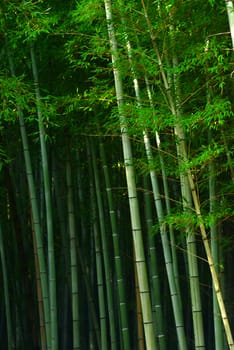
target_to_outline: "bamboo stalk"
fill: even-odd
[[[109,40],[111,49],[113,69],[117,101],[119,112],[119,118],[121,133],[123,151],[124,157],[125,171],[127,183],[132,230],[134,250],[135,250],[136,264],[139,285],[140,295],[143,317],[144,331],[147,350],[154,350],[157,348],[155,338],[155,334],[153,326],[153,322],[148,278],[142,237],[142,233],[139,208],[136,189],[135,176],[133,164],[132,159],[133,161],[131,146],[125,119],[122,109],[124,105],[123,90],[123,85],[117,65],[118,59],[118,52],[113,23],[112,15],[111,2],[108,0],[104,0]]]
[[[48,289],[47,274],[45,262],[44,251],[42,236],[39,217],[38,207],[35,187],[32,168],[31,158],[29,148],[28,139],[25,126],[23,114],[21,107],[17,104],[17,113],[19,121],[20,131],[23,149],[25,164],[27,180],[28,184],[30,201],[32,212],[33,225],[36,238],[36,247],[38,256],[40,275],[42,291],[43,305],[44,315],[44,319],[46,331],[46,340],[48,349],[50,349],[51,342],[50,344],[51,337],[49,303]],[[13,61],[8,47],[8,57],[11,74],[15,78],[15,71]]]
[[[120,255],[119,236],[117,222],[115,209],[114,208],[112,191],[111,186],[109,173],[108,169],[103,140],[99,144],[101,158],[104,176],[109,210],[110,220],[112,232],[112,237],[114,252],[114,256],[116,276],[118,290],[119,306],[120,314],[121,332],[124,350],[130,349],[129,327],[128,322],[126,306],[126,301],[125,288],[123,276],[121,257]]]
[[[13,350],[15,347],[15,343],[12,330],[11,310],[10,306],[10,302],[9,285],[7,267],[6,260],[4,243],[3,239],[2,226],[0,222],[0,259],[2,267],[3,282],[4,300],[5,306],[5,310],[7,329],[7,341],[8,345],[7,346],[8,350]]]
[[[37,111],[39,131],[40,138],[41,154],[42,163],[43,179],[44,190],[46,210],[46,223],[47,227],[48,247],[48,259],[49,281],[49,295],[50,309],[51,331],[51,350],[58,350],[58,336],[57,313],[57,303],[56,280],[55,258],[54,247],[53,217],[52,208],[51,191],[50,184],[48,164],[47,153],[45,139],[46,134],[45,132],[44,123],[41,108],[41,99],[39,85],[38,73],[36,60],[34,46],[32,42],[30,50],[34,83],[35,90]]]
[[[77,238],[76,239],[75,217],[75,213],[73,197],[73,190],[72,181],[71,166],[69,150],[67,151],[66,170],[67,197],[68,224],[69,226],[70,252],[70,261],[71,283],[72,305],[72,319],[73,341],[73,350],[80,350],[80,324],[79,303],[79,294],[78,271],[78,266],[76,246],[76,242]]]

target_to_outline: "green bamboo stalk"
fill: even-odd
[[[124,106],[123,87],[123,83],[121,79],[120,73],[117,67],[118,59],[118,52],[113,23],[111,4],[110,0],[104,0],[109,39],[111,51],[116,94],[119,111],[119,117],[123,150],[125,169],[127,183],[131,222],[132,228],[133,244],[135,252],[137,274],[138,278],[141,303],[143,316],[144,331],[147,350],[156,350],[156,345],[152,314],[150,295],[144,250],[142,236],[139,207],[137,196],[135,177],[135,173],[133,165],[133,160],[130,140],[128,134],[126,119],[123,112],[122,107]]]
[[[58,294],[62,301],[58,310],[58,317],[60,320],[60,315],[61,313],[62,324],[59,325],[63,330],[59,338],[59,345],[61,348],[61,350],[66,350],[68,346],[67,344],[69,329],[69,317],[68,312],[69,307],[70,279],[70,261],[69,238],[69,229],[67,223],[67,212],[66,201],[64,201],[64,194],[66,191],[64,184],[64,179],[60,180],[61,169],[59,166],[60,162],[55,159],[55,155],[53,153],[52,173],[53,183],[54,189],[55,201],[57,209],[58,221],[58,227],[60,232],[61,242],[61,253],[57,264],[61,266],[62,272],[61,279],[57,279],[58,287]],[[60,285],[62,289],[62,293],[59,289]],[[60,271],[59,266],[57,271]]]
[[[89,142],[86,140],[87,148],[88,166],[90,182],[89,183],[90,189],[91,215],[93,230],[95,248],[96,270],[97,280],[98,294],[99,314],[100,324],[101,340],[101,344],[99,344],[99,350],[108,350],[107,331],[107,317],[106,310],[105,297],[103,271],[103,266],[101,250],[101,245],[99,235],[97,215],[97,209],[95,193],[94,187],[93,172],[92,162]]]
[[[15,303],[15,318],[17,323],[16,340],[16,344],[15,346],[17,349],[23,346],[28,348],[32,347],[37,347],[41,339],[41,349],[45,350],[46,346],[45,326],[43,321],[39,324],[44,327],[40,327],[41,338],[37,337],[35,331],[38,327],[35,323],[36,320],[34,308],[34,302],[31,297],[31,282],[28,278],[29,271],[29,265],[27,259],[26,253],[28,246],[25,231],[25,223],[28,219],[27,214],[29,213],[21,208],[26,208],[25,201],[26,198],[21,194],[27,192],[27,187],[24,176],[21,175],[22,156],[22,152],[19,150],[19,158],[16,164],[11,163],[3,168],[5,183],[7,190],[7,198],[8,215],[11,219],[11,225],[13,232],[12,239],[8,237],[11,241],[11,245],[13,248],[13,255],[15,260],[11,260],[14,267],[17,280],[15,287],[12,291],[16,290],[15,300],[21,300],[21,303]],[[37,294],[38,300],[39,311],[42,310],[42,321],[44,320],[43,310],[42,297]],[[40,280],[39,267],[35,274],[36,280]],[[33,253],[36,254],[36,245],[33,245]],[[33,239],[36,237],[33,231]],[[22,318],[22,314],[27,317]],[[45,343],[42,342],[44,338]],[[31,337],[28,336],[30,333]],[[22,233],[22,228],[24,229]]]
[[[175,314],[174,312],[175,317],[177,332],[181,346],[186,347],[186,343],[182,312],[180,296],[176,290],[175,279],[174,279],[170,249],[169,242],[165,235],[167,235],[166,231],[162,228],[164,217],[162,204],[156,172],[152,168],[150,171],[150,176],[152,185],[156,211],[160,227],[161,238],[163,246],[164,256],[170,258],[166,261],[167,273],[168,271],[169,285],[171,290],[171,294],[173,302],[172,303],[174,308]],[[132,63],[131,46],[129,41],[127,41],[127,47],[129,60],[131,65],[131,69],[133,77],[134,88],[137,101],[139,109],[142,106],[141,101],[139,85]],[[148,134],[148,133],[145,129],[143,132],[143,138],[147,157],[149,165],[152,163],[153,157],[150,140]],[[165,338],[161,336],[158,338],[160,347],[165,348]],[[163,317],[159,315],[159,321],[160,323]]]
[[[193,231],[193,227],[188,227],[186,230],[186,234],[187,252],[189,272],[190,286],[190,291],[192,306],[193,327],[194,331],[195,348],[200,349],[205,348],[205,344],[203,328],[202,309],[200,295],[199,281],[197,261],[196,244],[195,236]],[[153,33],[151,22],[150,22],[144,0],[141,0],[147,25],[149,29],[151,39],[154,50],[156,54],[161,75],[166,91],[169,107],[172,113],[175,117],[175,123],[174,130],[177,141],[176,142],[177,155],[179,164],[180,167],[184,165],[184,161],[187,156],[185,144],[185,137],[183,129],[180,125],[179,116],[180,112],[178,108],[179,94],[179,88],[177,79],[174,76],[174,85],[176,98],[176,102],[174,102],[168,82],[163,66],[157,45]],[[187,174],[185,174],[183,169],[180,170],[180,181],[182,200],[183,210],[186,212],[192,208],[191,194]],[[173,62],[174,68],[177,64],[176,55],[173,55]]]
[[[99,144],[100,153],[102,164],[105,182],[107,198],[109,210],[110,220],[112,233],[112,237],[114,252],[114,256],[116,276],[117,283],[119,304],[120,316],[121,332],[123,344],[123,350],[130,350],[130,345],[129,328],[127,315],[126,302],[125,288],[123,276],[121,257],[120,254],[119,237],[115,207],[114,209],[113,197],[110,179],[103,140],[101,140]]]
[[[40,275],[40,269],[39,265],[37,249],[36,244],[36,239],[34,229],[33,230],[32,234],[33,238],[34,262],[35,267],[36,283],[36,287],[38,303],[38,309],[40,328],[40,332],[41,348],[42,350],[46,350],[47,349],[46,336],[46,330],[45,328],[44,317],[43,302],[42,291]]]
[[[48,239],[48,258],[49,280],[49,295],[50,309],[51,331],[51,350],[58,350],[58,336],[57,313],[57,304],[56,281],[55,256],[54,251],[54,241],[53,222],[52,205],[50,184],[48,164],[47,153],[45,139],[45,135],[46,135],[43,122],[43,118],[41,108],[41,99],[39,85],[38,73],[36,60],[34,46],[31,42],[30,48],[32,67],[34,83],[35,90],[38,121],[40,139],[41,153],[43,175],[44,193],[45,195],[46,213],[47,235]]]
[[[194,227],[188,227],[186,230],[186,239],[187,249],[188,265],[190,285],[190,291],[192,306],[192,313],[195,345],[195,349],[205,349],[205,340],[203,322],[202,309],[200,291],[200,285],[198,269],[197,255],[196,240],[194,232]],[[179,134],[177,146],[177,151],[179,166],[183,165],[183,161],[184,157],[183,151],[185,148],[185,135],[182,129],[179,124],[179,118],[182,113],[181,112],[180,104],[181,100],[181,93],[179,81],[176,73],[174,73],[173,82],[174,82],[175,100],[176,109],[175,110],[175,115],[178,116],[178,121],[175,127],[175,132],[179,130]],[[189,186],[187,176],[184,174],[183,169],[180,173],[180,179],[182,200],[183,210],[188,213],[192,207],[192,200]],[[172,55],[173,68],[176,70],[178,67],[178,60],[177,56],[174,51]],[[173,34],[174,28],[172,24],[170,28]],[[172,41],[174,44],[174,38],[172,33]]]
[[[155,136],[157,148],[159,152],[158,153],[161,169],[161,173],[163,184],[164,195],[166,207],[166,211],[167,215],[171,215],[171,209],[169,191],[168,182],[166,172],[166,168],[162,152],[160,136],[158,131],[156,129]],[[174,232],[173,227],[170,223],[169,225],[169,232],[171,251],[173,266],[175,282],[176,282],[176,287],[179,295],[181,295],[179,279],[178,262],[176,250],[176,245]],[[153,112],[154,112],[154,105],[152,96],[149,83],[147,76],[145,76],[145,80],[148,98],[151,107]],[[181,308],[182,310],[182,305]]]
[[[95,246],[96,267],[97,271],[97,281],[98,289],[99,311],[100,326],[101,332],[101,347],[99,343],[99,350],[106,350],[110,347],[108,347],[107,334],[107,319],[106,310],[105,299],[104,284],[104,280],[102,268],[102,261],[101,246],[98,229],[98,224],[97,219],[95,216],[93,219],[93,230]],[[95,201],[91,201],[93,208],[94,206]],[[91,194],[91,198],[96,198]],[[97,211],[94,207],[93,210]]]
[[[233,1],[231,0],[225,0],[227,12],[229,25],[230,29],[232,44],[232,49],[234,49],[234,10]]]
[[[19,122],[22,143],[25,162],[26,174],[28,184],[30,201],[31,206],[32,210],[32,218],[34,230],[36,238],[36,245],[38,257],[40,274],[42,293],[44,315],[44,319],[46,331],[46,336],[47,346],[50,350],[50,342],[51,338],[50,327],[50,313],[49,304],[48,289],[47,274],[45,262],[43,243],[41,230],[39,216],[37,200],[33,174],[30,154],[27,135],[24,120],[23,113],[21,107],[17,104],[17,111]],[[15,73],[13,61],[8,47],[8,52],[7,52],[11,74],[15,78]]]
[[[212,283],[213,316],[214,330],[215,348],[216,350],[224,348],[224,340],[223,333],[222,320],[220,316],[220,312],[217,298],[216,296],[214,283]],[[221,273],[220,272],[219,263],[220,265],[219,256],[219,235],[218,231],[217,222],[215,221],[210,227],[210,245],[212,257],[217,274]],[[210,161],[208,168],[209,170],[208,184],[209,188],[209,209],[211,216],[215,214],[215,208],[217,204],[216,192],[215,165],[213,161]],[[206,91],[207,103],[211,103],[212,97],[212,91],[210,86],[208,82],[208,77],[207,75]],[[208,134],[209,143],[212,144],[212,131],[209,129]],[[207,40],[205,48],[205,52],[207,52],[209,45],[209,41]]]
[[[205,224],[204,224],[201,212],[199,200],[196,190],[196,187],[190,170],[189,169],[188,174],[189,183],[193,199],[196,214],[200,224],[199,225],[202,238],[207,258],[214,286],[214,288],[218,302],[221,316],[226,335],[227,340],[228,344],[230,350],[234,350],[234,344],[232,334],[223,299],[217,274],[212,256],[210,247],[206,231]]]
[[[222,322],[221,318],[217,299],[215,291],[213,286],[213,308],[214,328],[215,350],[222,349],[224,345],[223,342],[223,335]],[[217,226],[217,222],[213,223],[210,228],[211,240],[211,250],[212,256],[217,273],[219,273],[219,236]],[[210,212],[211,216],[214,212],[216,203],[215,178],[215,173],[214,164],[212,161],[209,165],[209,188],[210,208]]]
[[[156,333],[158,341],[159,349],[161,350],[166,349],[165,335],[163,329],[163,324],[162,319],[163,321],[162,313],[160,293],[158,284],[156,284],[157,279],[155,277],[157,276],[156,263],[156,251],[153,239],[151,234],[149,232],[150,238],[151,236],[150,243],[150,251],[151,265],[154,271],[153,280],[153,292],[155,293],[154,298],[156,302],[156,306],[157,310],[156,315]],[[132,51],[130,42],[126,33],[125,35],[127,51],[132,75],[135,94],[138,106],[138,109],[142,107],[139,84],[133,64],[132,59]],[[146,129],[143,132],[143,138],[146,152],[149,164],[152,160],[152,152],[150,159],[149,154],[150,141]]]
[[[86,258],[83,253],[87,248],[90,253],[92,259],[93,257],[93,242],[90,243],[89,235],[83,215],[81,215],[80,220],[81,229],[83,236],[84,242],[85,240],[90,244],[81,250],[78,246],[77,253],[79,265],[81,269],[86,290],[88,306],[89,306],[89,322],[92,327],[90,330],[90,347],[93,346],[94,341],[96,340],[97,345],[99,349],[101,348],[100,329],[98,322],[97,313],[95,309],[95,302],[92,291],[91,275],[89,266],[93,266],[92,261],[88,262],[87,256]],[[78,199],[81,210],[85,205],[84,200],[85,194],[84,189],[82,183],[82,174],[81,167],[82,161],[81,161],[79,152],[77,150],[76,155],[76,160],[78,165],[77,172]],[[92,170],[89,170],[90,175]]]
[[[163,209],[159,187],[157,176],[155,170],[150,170],[150,175],[153,192],[155,207],[158,219],[160,230],[160,234],[162,243],[163,251],[168,279],[171,297],[174,314],[175,321],[178,340],[180,350],[187,349],[185,333],[183,317],[182,310],[181,305],[182,307],[181,297],[178,293],[177,286],[175,278],[170,246],[167,233],[167,229],[164,220],[164,216]],[[146,149],[148,160],[150,163],[152,160],[152,153],[147,134],[145,133],[144,137],[145,141]]]
[[[146,221],[148,236],[149,263],[149,268],[151,276],[152,293],[152,304],[154,316],[156,332],[157,337],[160,350],[166,350],[166,346],[167,342],[166,343],[165,327],[163,313],[162,301],[160,287],[160,279],[158,271],[158,266],[157,251],[155,243],[154,235],[152,234],[153,222],[152,212],[151,197],[149,189],[149,185],[146,176],[144,178],[144,204]]]
[[[107,297],[107,304],[109,319],[110,334],[111,346],[110,346],[112,350],[117,350],[116,328],[117,330],[114,310],[114,306],[112,290],[113,288],[112,279],[112,275],[110,267],[110,260],[108,252],[109,252],[107,237],[107,234],[105,226],[105,218],[102,198],[101,195],[101,191],[100,180],[98,171],[97,167],[96,158],[94,150],[94,145],[91,139],[91,152],[94,180],[95,190],[97,201],[98,212],[100,229],[101,237],[101,241],[103,256],[105,276],[106,289]]]
[[[75,213],[73,197],[73,188],[72,181],[71,166],[70,155],[67,153],[66,168],[67,197],[68,222],[69,227],[70,247],[70,258],[71,280],[72,306],[72,318],[73,340],[73,350],[80,350],[80,325],[79,304],[79,295],[78,272],[77,256],[76,245],[76,238],[75,217]]]
[[[78,257],[79,264],[80,264],[83,275],[83,278],[86,290],[88,307],[89,307],[90,321],[91,325],[93,326],[95,338],[99,349],[101,349],[100,336],[100,332],[97,317],[95,310],[95,305],[94,300],[92,295],[91,286],[87,277],[87,269],[88,269],[85,264],[85,259],[83,255],[80,250],[79,248],[77,253]]]
[[[136,265],[134,265],[134,270],[135,288],[136,306],[136,310],[137,334],[137,346],[138,350],[145,350],[145,341],[143,325],[143,317],[141,303],[140,297],[140,293],[138,279],[136,267]]]
[[[11,304],[10,300],[9,289],[8,276],[6,258],[5,253],[5,249],[3,239],[2,226],[0,222],[0,258],[2,267],[3,283],[4,300],[5,308],[6,319],[7,329],[7,338],[8,344],[7,349],[10,350],[15,349],[15,342],[13,337],[12,328],[11,311],[10,304]]]

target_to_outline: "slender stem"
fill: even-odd
[[[114,210],[113,198],[110,179],[106,158],[104,144],[102,140],[99,145],[102,164],[105,181],[106,191],[109,209],[110,220],[111,224],[112,233],[112,237],[114,252],[114,256],[116,276],[117,282],[119,302],[121,328],[124,350],[130,349],[129,327],[128,322],[126,306],[126,302],[125,287],[124,283],[121,258],[120,254],[119,237],[117,222],[115,208]]]
[[[119,117],[121,133],[123,151],[128,192],[132,230],[134,250],[135,250],[137,276],[138,276],[139,287],[143,318],[146,346],[147,350],[154,350],[157,348],[155,338],[155,334],[153,326],[153,322],[151,304],[148,279],[142,235],[142,231],[140,219],[140,214],[136,188],[135,175],[131,146],[126,125],[126,119],[122,109],[124,105],[123,92],[123,83],[117,66],[118,60],[118,52],[113,23],[111,4],[110,0],[104,0],[109,39],[111,51],[116,94],[119,112]]]
[[[46,211],[47,236],[48,238],[48,257],[49,279],[50,312],[51,326],[51,350],[58,350],[58,336],[57,313],[57,304],[56,281],[55,256],[54,251],[54,243],[53,220],[52,210],[51,189],[49,175],[48,163],[46,146],[45,139],[45,135],[46,135],[43,122],[43,118],[41,108],[41,99],[39,85],[38,73],[36,60],[34,46],[32,42],[30,51],[31,53],[32,68],[33,74],[36,99],[38,121],[40,138],[41,154],[42,161],[43,179],[45,199]]]
[[[112,285],[112,276],[110,260],[108,243],[107,238],[109,236],[106,231],[104,214],[103,201],[101,195],[101,189],[99,173],[98,172],[96,158],[94,150],[94,145],[91,139],[91,152],[93,169],[94,177],[95,190],[96,194],[98,211],[99,221],[100,225],[101,241],[103,256],[105,276],[106,288],[108,309],[109,319],[110,334],[111,342],[111,349],[114,350],[117,348],[116,329],[116,323],[114,311],[114,306],[112,290],[113,290]]]
[[[72,318],[73,340],[73,350],[80,350],[80,326],[79,303],[79,295],[78,272],[77,254],[76,247],[76,237],[75,216],[75,212],[73,196],[73,192],[72,179],[71,168],[70,153],[67,154],[66,169],[67,196],[68,223],[69,227],[70,249],[70,266],[71,272],[72,306]]]
[[[39,215],[37,199],[34,181],[32,167],[31,158],[29,148],[28,140],[23,114],[21,107],[17,104],[17,111],[19,122],[22,143],[25,162],[26,173],[29,191],[30,201],[31,206],[32,210],[32,214],[33,226],[36,238],[36,246],[38,257],[40,275],[42,292],[43,303],[44,317],[46,332],[46,336],[47,346],[50,350],[50,343],[51,337],[49,303],[48,289],[47,274],[45,262],[44,251]],[[13,61],[8,47],[8,58],[11,72],[12,76],[15,76],[15,71]]]
[[[8,350],[12,350],[15,348],[13,335],[12,331],[11,310],[10,305],[9,284],[8,277],[6,260],[4,243],[3,239],[2,226],[0,222],[0,259],[2,267],[3,282],[3,286],[5,305],[6,320],[7,328],[7,329]]]

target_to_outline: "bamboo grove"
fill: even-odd
[[[234,233],[234,161],[233,137],[234,59],[234,21],[233,2],[228,0],[155,0],[129,0],[44,1],[2,0],[0,7],[0,279],[0,339],[1,349],[66,350],[178,350],[233,350],[234,316]]]

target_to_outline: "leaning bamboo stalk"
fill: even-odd
[[[219,306],[218,302],[214,288],[214,284],[212,283],[213,287],[212,290],[213,306],[212,304],[213,310],[214,338],[215,349],[218,350],[224,348],[224,337],[222,324],[222,320],[220,314]],[[209,197],[209,212],[212,216],[214,215],[217,203],[216,190],[216,185],[215,164],[213,160],[211,160],[208,166],[209,173],[208,177]],[[216,220],[210,226],[210,245],[212,257],[215,267],[217,275],[220,273],[219,262],[220,264],[219,253],[219,239],[218,224]],[[207,75],[206,93],[207,103],[211,103],[212,99],[212,91],[210,86],[208,82],[208,77]],[[213,136],[212,138],[212,133],[211,129],[208,133],[208,139],[210,144],[212,144]],[[205,48],[205,52],[207,52],[209,45],[209,41],[207,40]],[[232,176],[233,179],[233,173]]]
[[[229,345],[229,349],[234,349],[233,340],[228,318],[223,300],[222,294],[220,289],[219,282],[212,257],[208,239],[204,223],[202,219],[198,194],[197,195],[195,184],[192,175],[191,171],[188,167],[187,171],[187,175],[189,186],[191,191],[196,214],[199,222],[200,222],[200,230],[208,262],[212,278],[213,283],[219,305],[221,315],[227,339]],[[167,93],[168,101],[172,112],[176,117],[176,111],[174,106],[173,101],[164,71],[158,49],[156,45],[154,40],[152,40],[156,54],[158,59],[158,63],[160,68],[161,74]],[[184,142],[184,134],[180,126],[178,120],[174,128],[175,130],[175,134],[178,138],[180,145],[179,154],[182,158],[184,163],[188,163],[188,158]],[[142,0],[143,8],[144,6],[144,1]],[[149,17],[146,17],[147,22]],[[154,37],[151,38],[154,39]]]
[[[212,277],[214,288],[218,302],[223,323],[227,339],[228,345],[230,350],[234,350],[234,344],[232,334],[223,299],[217,274],[212,256],[208,238],[207,235],[200,208],[200,205],[198,195],[196,191],[196,187],[190,170],[189,168],[188,175],[189,183],[193,199],[196,214],[199,221],[199,225],[202,238],[207,258],[210,270]]]
[[[212,291],[213,293],[213,309],[214,327],[215,349],[217,350],[223,348],[223,331],[218,302],[216,296],[214,287]],[[219,273],[219,247],[218,234],[217,221],[210,226],[211,246],[211,252],[213,260],[217,273]],[[210,210],[210,214],[213,215],[214,213],[216,202],[215,176],[215,170],[213,160],[209,165],[209,192]]]

